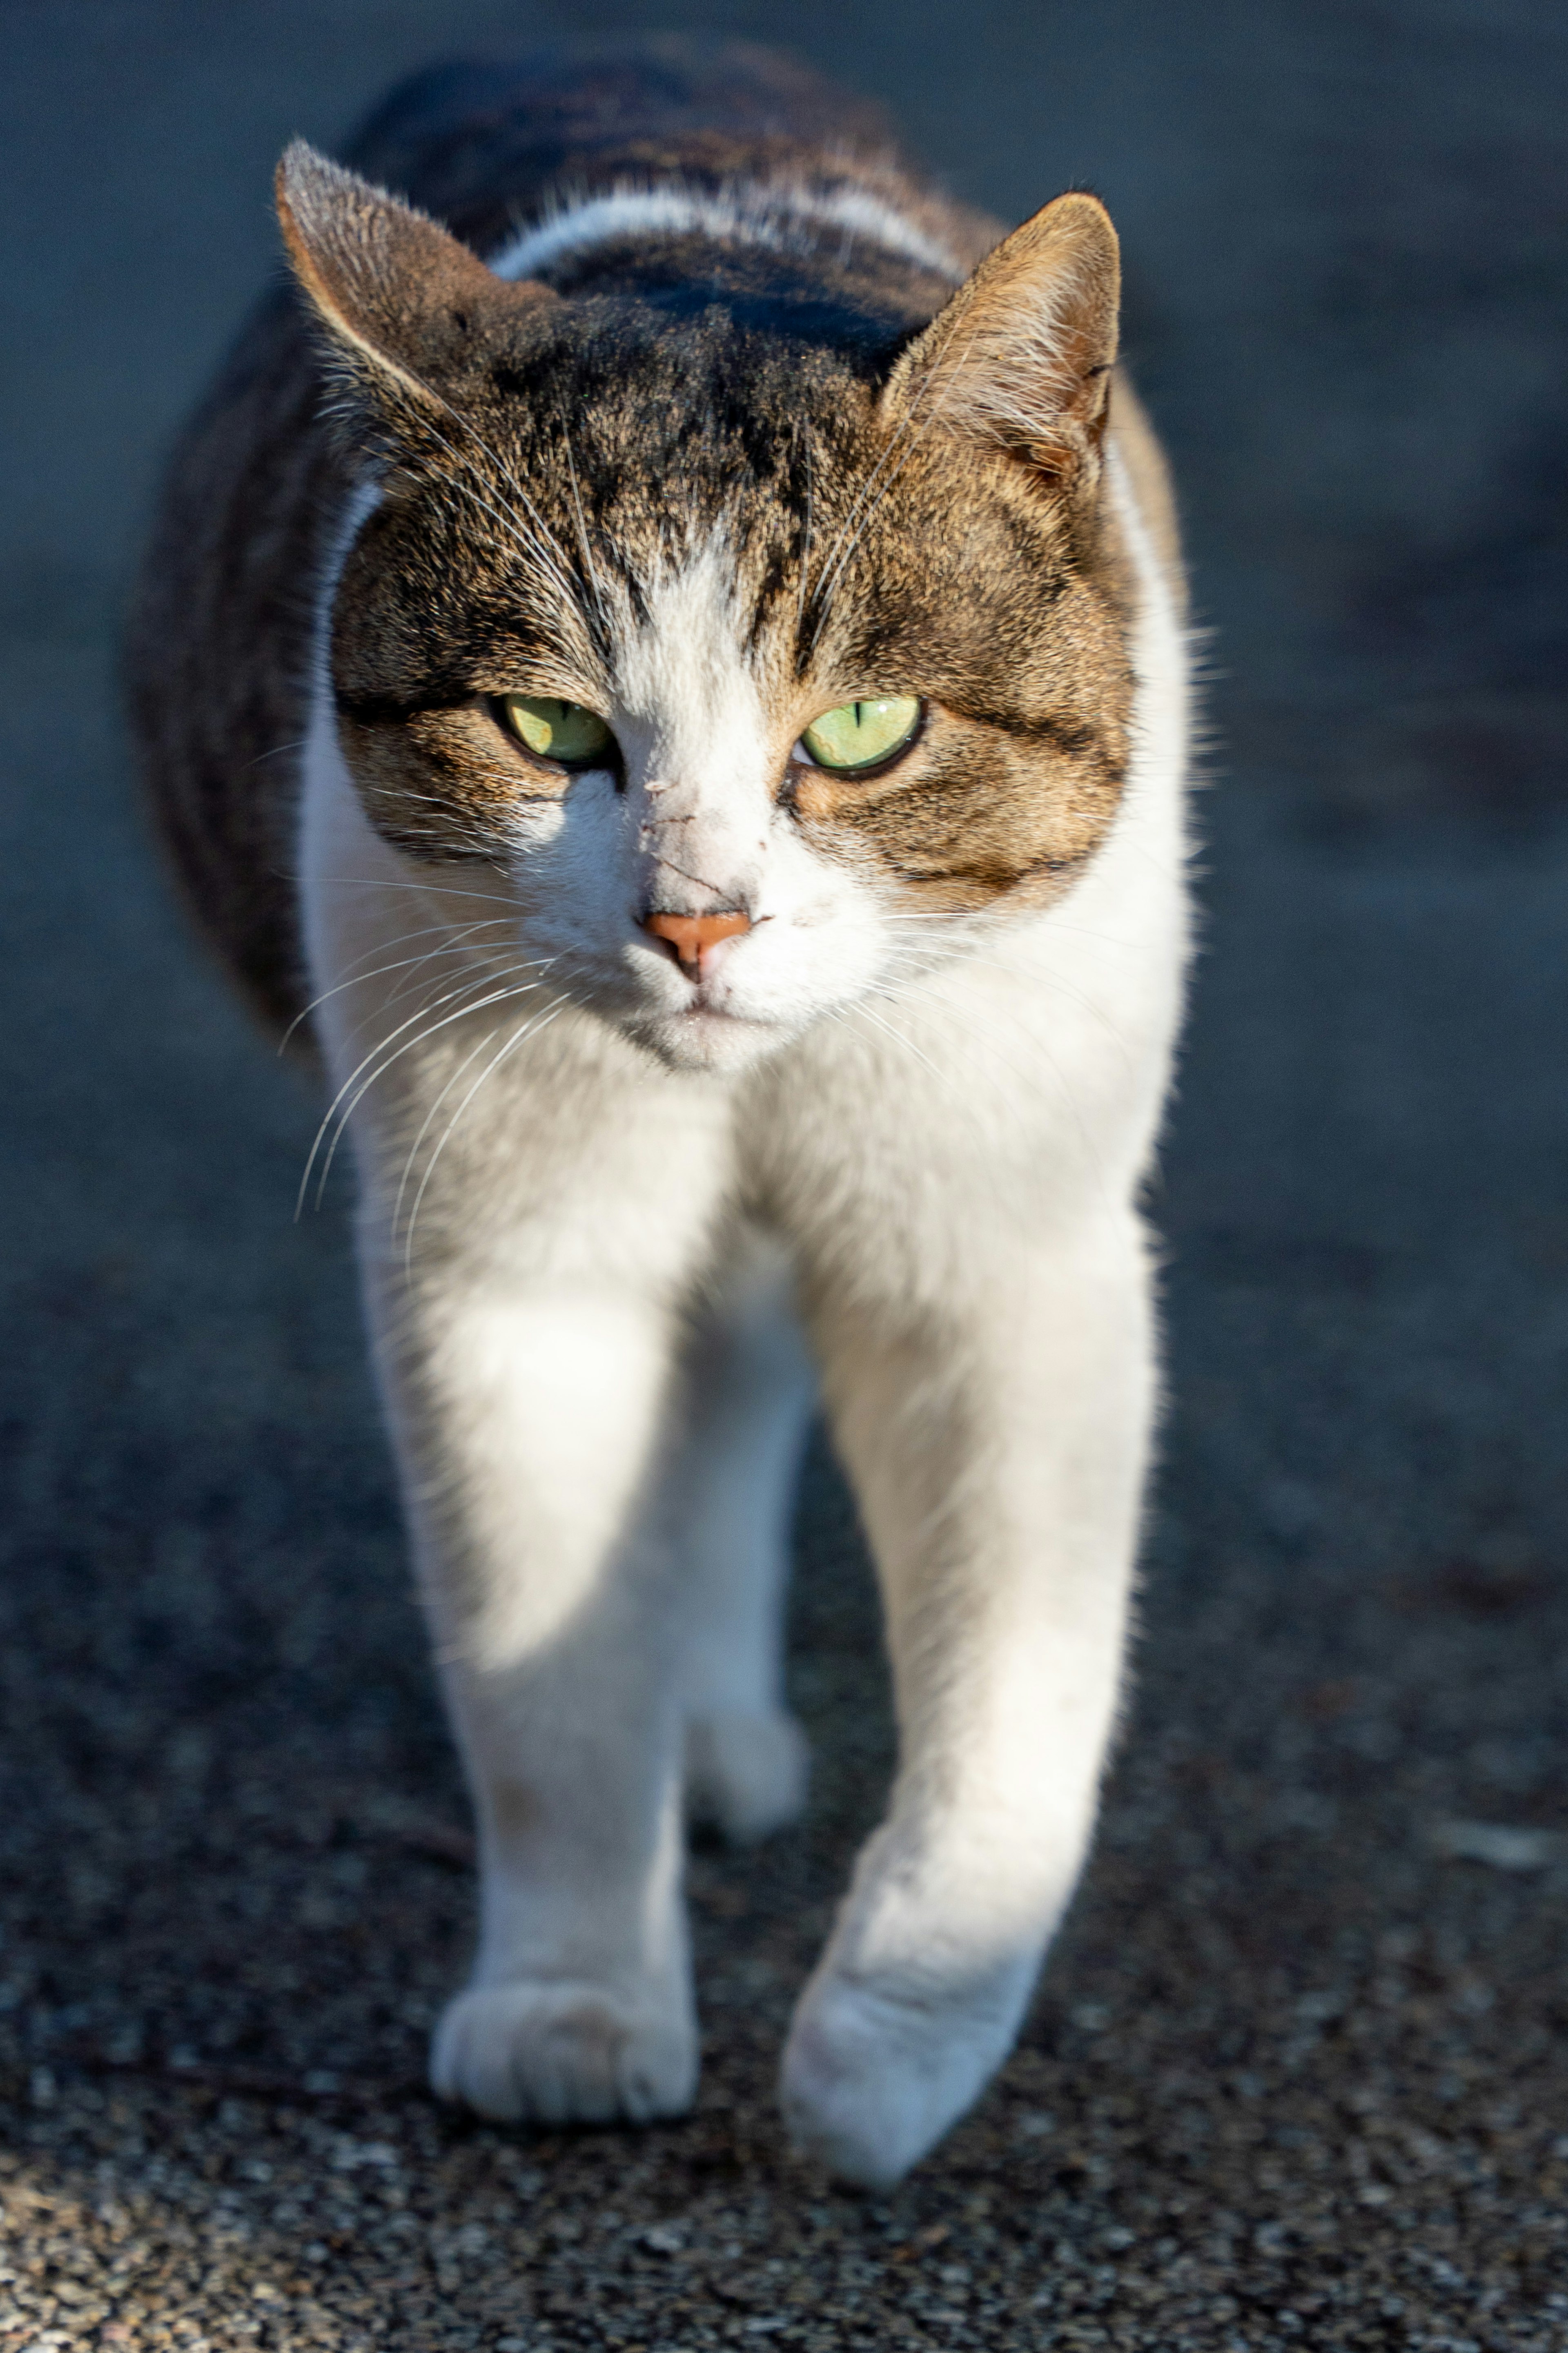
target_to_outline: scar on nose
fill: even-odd
[[[704,892],[718,896],[721,886],[710,880],[683,868],[667,857],[659,856],[656,858],[656,864],[692,884]]]

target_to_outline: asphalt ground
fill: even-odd
[[[520,9],[10,0],[0,10],[0,739],[4,789],[0,1693],[0,2346],[395,2348],[1111,2347],[1149,2352],[1568,2348],[1568,1809],[1564,1803],[1568,1490],[1568,796],[1566,792],[1568,18],[1520,0],[1053,5]],[[1013,218],[1073,180],[1106,194],[1128,241],[1131,354],[1178,467],[1213,670],[1203,965],[1161,1182],[1170,1393],[1129,1715],[1093,1860],[1017,2054],[972,2119],[889,2200],[841,2194],[790,2160],[772,2107],[776,2049],[891,1756],[874,1606],[850,1506],[820,1450],[801,1497],[792,1680],[819,1758],[809,1820],[756,1854],[692,1859],[706,2066],[695,2116],[651,2133],[509,2134],[437,2110],[421,2083],[428,2022],[463,1968],[471,1924],[463,1797],[429,1677],[358,1335],[341,1189],[301,1226],[290,1215],[317,1106],[257,1042],[184,936],[139,824],[116,711],[113,640],[160,452],[271,261],[268,174],[291,132],[331,142],[393,76],[445,51],[514,50],[569,22],[580,30],[689,23],[783,39],[891,104],[951,185]]]

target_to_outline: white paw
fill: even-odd
[[[450,2001],[437,2028],[431,2053],[431,2084],[440,2097],[462,2102],[494,2121],[542,2123],[643,2121],[685,2112],[694,2096],[698,2069],[695,2022],[688,2007],[644,2010],[591,1983],[533,1981],[470,1989]]]
[[[762,1713],[712,1712],[695,1717],[688,1726],[686,1751],[687,1803],[694,1820],[714,1825],[726,1838],[738,1843],[752,1843],[798,1818],[804,1807],[809,1776],[809,1747],[799,1724],[785,1710],[773,1709]]]
[[[925,2155],[977,2097],[1012,2044],[1022,2003],[1013,1985],[946,1995],[935,1988],[848,1978],[827,1971],[808,1985],[796,2013],[782,2063],[781,2099],[786,2128],[796,2149],[846,2181],[873,2190],[888,2190]]]

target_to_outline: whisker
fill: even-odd
[[[240,773],[245,773],[255,767],[279,757],[302,749],[309,739],[305,737],[276,746],[257,755],[251,760],[244,764]]]
[[[507,958],[515,943],[504,938],[491,944],[478,944],[471,939],[454,945],[454,952],[461,960],[494,970],[500,961]],[[399,1003],[414,984],[412,974],[389,992],[388,1005]],[[443,952],[438,944],[416,962],[423,963],[437,956]],[[489,928],[488,924],[464,928],[468,931]],[[506,922],[506,918],[495,918],[489,921],[498,924]],[[513,966],[517,961],[513,954],[509,960]]]
[[[490,1006],[531,992],[545,985],[541,981],[498,990],[494,995],[460,1006],[411,1039],[369,1073],[341,1116],[324,1160],[317,1189],[316,1203],[319,1209],[335,1155],[354,1112],[368,1092],[405,1053],[425,1043],[454,1020],[468,1018]]]
[[[437,1008],[487,986],[493,976],[486,974],[424,1005],[376,1043],[339,1089],[321,1121],[307,1161],[296,1206],[296,1219],[301,1213],[317,1155],[343,1099],[388,1046]],[[340,1120],[318,1185],[317,1200],[319,1207],[333,1155],[349,1120],[366,1091],[406,1051],[434,1035],[449,1022],[482,1008],[485,1004],[500,1001],[500,996],[473,1004],[461,1005],[430,1028],[409,1039],[363,1082]]]
[[[564,997],[538,1019],[521,1025],[472,1086],[454,1115],[426,1166],[412,1207],[405,1240],[405,1268],[406,1279],[412,1281],[414,1240],[420,1207],[438,1160],[477,1093],[520,1043],[543,1029],[569,1007],[571,999]]]
[[[494,1025],[489,1028],[458,1064],[427,1110],[405,1157],[390,1222],[390,1236],[395,1248],[405,1198],[419,1150],[442,1104],[473,1062],[494,1040]]]
[[[458,1065],[430,1106],[407,1154],[395,1200],[391,1223],[391,1232],[395,1247],[403,1202],[420,1147],[441,1105],[469,1066],[494,1036],[493,1024]]]
[[[515,914],[516,902],[498,892],[471,892],[435,881],[426,876],[406,878],[333,876],[332,884],[353,888],[383,889],[417,892],[428,896],[439,892],[442,896],[464,898],[509,909]]]
[[[443,952],[443,942],[416,956],[399,959],[365,972],[354,973],[351,966],[349,976],[331,987],[321,992],[298,1013],[283,1035],[277,1051],[283,1053],[299,1026],[324,1004],[343,991],[410,966],[416,968]],[[494,917],[477,921],[453,933],[446,923],[426,926],[365,952],[366,955],[377,954],[381,946],[405,944],[435,931],[448,935],[445,944],[454,945],[475,932],[500,924],[505,918]],[[363,965],[364,958],[363,955],[353,962]]]
[[[522,960],[506,954],[506,943],[487,953],[480,953],[468,960],[477,968],[447,997],[423,997],[421,1009],[427,1010],[458,994],[458,988],[482,987],[514,976],[520,971],[531,969],[542,959]],[[372,1008],[354,1026],[356,1039],[375,1021],[377,1010],[391,1011],[416,985],[412,975],[389,993],[384,1008]],[[438,973],[432,976],[438,981],[447,976]]]

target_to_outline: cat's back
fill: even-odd
[[[131,720],[159,826],[195,917],[269,1024],[287,1025],[300,1012],[303,987],[295,888],[299,761],[310,693],[317,582],[349,481],[321,409],[320,368],[310,326],[291,290],[279,289],[255,313],[174,454],[127,642]],[[350,145],[344,159],[363,176],[405,196],[492,260],[530,225],[559,238],[562,216],[624,190],[678,186],[711,211],[744,183],[799,186],[885,208],[966,267],[994,237],[993,226],[931,195],[901,167],[882,116],[790,60],[744,44],[705,45],[669,38],[595,52],[544,51],[515,65],[456,63],[432,69],[394,91]]]

